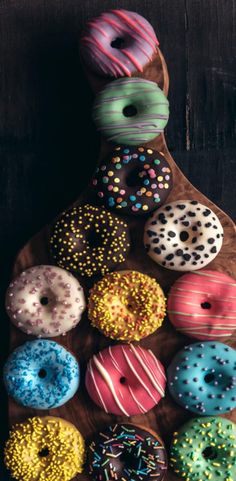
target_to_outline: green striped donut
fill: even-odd
[[[103,90],[98,95],[95,102],[93,110],[93,117],[97,128],[108,141],[128,145],[139,145],[148,142],[159,135],[163,130],[167,124],[169,113],[169,103],[162,90],[158,87],[156,83],[140,78],[122,78],[107,84]]]
[[[170,465],[174,471],[178,476],[186,481],[236,481],[236,425],[228,420],[220,417],[206,417],[204,418],[196,418],[183,425],[179,431],[174,433],[170,453]]]

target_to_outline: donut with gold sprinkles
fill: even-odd
[[[61,418],[47,416],[42,418],[38,417],[29,418],[24,422],[20,424],[16,424],[11,431],[5,446],[4,455],[5,466],[10,470],[11,476],[18,481],[68,481],[75,477],[77,474],[82,472],[85,455],[85,449],[83,437],[73,424]]]
[[[95,435],[88,448],[88,470],[93,481],[108,481],[112,480],[116,481],[120,480],[125,481],[162,481],[166,475],[167,467],[167,454],[163,442],[155,432],[146,427],[128,423],[123,423],[110,426]]]
[[[236,425],[227,419],[216,417],[207,417],[203,419],[199,418],[192,419],[181,427],[179,431],[174,433],[170,453],[170,465],[178,477],[187,481],[235,481],[236,477]]]
[[[97,328],[106,336],[113,339],[126,341],[130,342],[139,340],[151,334],[162,325],[164,319],[166,306],[165,299],[162,289],[155,279],[136,271],[127,270],[110,273],[104,277],[94,285],[90,292],[88,307],[88,316],[93,326]]]
[[[51,250],[54,261],[60,267],[75,272],[80,275],[89,277],[100,274],[104,275],[124,261],[128,253],[130,245],[130,238],[127,224],[120,218],[100,207],[96,207],[92,205],[87,204],[79,206],[76,206],[67,211],[63,212],[54,225],[52,231],[50,241]]]
[[[147,214],[161,205],[166,199],[172,188],[172,173],[169,165],[163,154],[150,148],[140,147],[127,147],[117,146],[111,154],[108,160],[100,165],[97,169],[92,182],[97,198],[102,205],[109,209],[124,214],[142,215]]]

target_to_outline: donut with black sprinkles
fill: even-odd
[[[214,259],[221,249],[223,240],[223,228],[218,217],[212,210],[195,200],[180,200],[166,204],[154,212],[145,224],[144,237],[144,245],[149,256],[156,262],[166,268],[178,271],[190,271],[205,267],[208,264]]]
[[[116,265],[122,263],[125,259],[129,251],[130,245],[130,238],[128,226],[122,219],[100,207],[96,207],[92,205],[86,204],[80,206],[76,206],[69,210],[62,213],[54,225],[51,232],[50,245],[52,256],[56,264],[63,268],[76,273],[80,275],[89,277],[100,274],[104,275],[115,268]]]

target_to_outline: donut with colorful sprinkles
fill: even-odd
[[[163,154],[150,148],[140,147],[127,147],[117,146],[110,155],[108,160],[100,165],[97,169],[92,182],[97,198],[101,204],[110,210],[114,210],[122,214],[142,215],[147,214],[164,203],[170,193],[172,186],[172,174],[171,169]]]
[[[155,82],[136,77],[128,78],[125,77],[109,83],[99,92],[95,100],[93,111],[93,116],[94,122],[99,132],[105,137],[107,141],[117,144],[137,146],[149,142],[161,134],[167,124],[169,116],[169,103],[165,95]]]
[[[166,204],[156,210],[146,222],[144,232],[144,244],[148,255],[157,263],[166,268],[178,271],[191,271],[199,269],[206,266],[216,257],[220,250],[223,242],[223,228],[219,219],[213,211],[204,205],[195,200],[178,200],[167,204]]]
[[[75,272],[81,276],[85,276],[89,277],[100,274],[103,275],[107,273],[117,265],[124,261],[128,253],[130,245],[130,239],[128,226],[123,220],[103,208],[87,204],[76,206],[67,211],[63,212],[52,228],[50,243],[52,256],[56,264],[65,269]]]
[[[203,269],[203,270],[187,273],[180,277],[172,286],[168,298],[168,315],[169,319],[176,329],[181,333],[194,338],[202,340],[218,340],[224,338],[230,337],[236,329],[236,280],[224,273],[211,270]]]
[[[102,76],[118,77],[127,76],[129,77],[138,71],[143,72],[145,66],[152,61],[157,52],[157,48],[159,43],[153,28],[149,22],[143,17],[137,13],[121,9],[115,9],[101,14],[96,18],[88,22],[81,38],[80,43],[80,49],[81,55],[85,63],[96,73]]]
[[[186,346],[175,355],[168,369],[168,385],[170,393],[176,402],[187,410],[203,416],[223,414],[232,410],[236,407],[236,351],[225,344],[218,342],[199,342]]]
[[[59,417],[46,416],[29,418],[24,422],[16,425],[12,428],[5,446],[4,455],[5,464],[14,479],[18,481],[69,481],[82,471],[85,458],[85,444],[82,436],[73,424]]]
[[[97,433],[92,440],[88,448],[88,471],[94,481],[108,480],[137,481],[163,481],[167,470],[167,454],[163,443],[159,436],[149,428],[127,423],[123,423],[110,426]]]
[[[92,356],[87,367],[85,382],[88,393],[95,403],[108,413],[119,415],[131,416],[145,413],[158,404],[165,394],[166,380],[165,370],[162,364],[156,357],[151,350],[147,350],[132,344],[120,344],[104,349],[97,354]]]
[[[88,316],[92,325],[98,329],[106,336],[116,340],[121,340],[129,342],[137,341],[151,334],[155,331],[162,325],[165,315],[165,299],[164,294],[160,286],[155,279],[136,271],[127,270],[110,273],[105,276],[94,285],[90,292],[88,307]]]
[[[192,419],[181,427],[178,431],[174,432],[172,442],[170,453],[170,466],[176,475],[180,478],[186,481],[235,481],[236,477],[236,425],[227,419],[219,417],[207,417],[205,418],[196,418]]]

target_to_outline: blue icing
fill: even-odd
[[[4,380],[8,394],[14,398],[16,402],[25,406],[37,409],[47,409],[59,407],[67,402],[75,393],[79,387],[80,373],[78,363],[73,355],[67,351],[64,347],[53,341],[44,340],[39,340],[29,341],[16,349],[9,357],[5,365],[3,374]]]
[[[225,344],[218,342],[210,341],[212,342],[199,342],[185,347],[183,350],[179,351],[172,361],[168,369],[168,384],[170,393],[178,404],[191,411],[200,415],[211,415],[222,414],[231,410],[236,407],[236,351]]]

